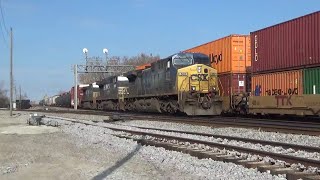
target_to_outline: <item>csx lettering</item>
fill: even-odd
[[[222,53],[221,53],[218,55],[211,54],[210,57],[211,63],[213,63],[218,64],[221,60],[222,62]]]
[[[198,74],[198,77],[200,81],[208,81],[208,74]]]
[[[198,74],[196,75],[192,75],[191,78],[193,80],[204,81],[208,81],[208,74]]]
[[[275,98],[277,101],[277,105],[278,107],[280,103],[281,106],[286,106],[284,105],[288,106],[292,106],[291,100],[291,96],[279,95],[281,96],[275,96]]]

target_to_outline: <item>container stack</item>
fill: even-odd
[[[217,40],[215,40],[199,46],[185,50],[185,52],[196,52],[203,53],[209,56],[211,61],[211,66],[218,71],[220,95],[224,96],[229,96],[233,94],[238,93],[246,92],[251,89],[250,86],[250,81],[248,69],[251,65],[250,37],[247,35],[231,35]]]
[[[268,96],[291,95],[316,94],[320,94],[320,11],[285,22],[250,33],[252,42],[251,46],[252,60],[252,96]]]

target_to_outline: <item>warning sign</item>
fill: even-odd
[[[244,86],[244,81],[239,81],[239,85],[240,87]]]

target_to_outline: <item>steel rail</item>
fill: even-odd
[[[212,142],[211,142],[189,138],[188,138],[166,135],[155,133],[139,131],[134,130],[130,130],[122,128],[109,127],[109,126],[101,124],[97,124],[93,122],[85,120],[81,120],[81,121],[73,119],[67,118],[59,118],[66,121],[74,122],[72,123],[78,123],[100,127],[110,129],[116,131],[120,131],[138,135],[151,136],[158,138],[173,140],[199,144],[203,144],[208,146],[215,147],[223,149],[232,150],[238,151],[244,153],[251,153],[262,156],[268,156],[272,158],[284,161],[291,164],[299,164],[299,163],[304,165],[307,167],[309,166],[316,167],[320,168],[320,161],[318,160],[310,159],[299,157],[282,154],[275,153],[252,149],[238,146],[223,144]],[[48,116],[48,118],[53,118],[49,116]]]
[[[154,130],[161,131],[179,133],[193,135],[206,136],[210,137],[217,138],[232,140],[246,142],[259,144],[264,145],[280,146],[284,148],[290,148],[296,150],[301,150],[309,152],[320,152],[320,148],[319,147],[315,147],[302,145],[293,144],[278,142],[274,141],[258,140],[259,139],[244,138],[235,136],[231,136],[219,135],[207,133],[202,133],[189,131],[185,131],[169,129],[156,128],[146,127],[135,126],[131,126],[129,127],[134,127],[142,129]]]
[[[315,135],[320,135],[320,119],[319,123],[311,122],[284,121],[278,120],[251,119],[247,118],[231,117],[191,117],[171,116],[159,114],[160,115],[150,114],[133,113],[119,112],[109,112],[93,110],[69,111],[64,111],[58,110],[54,111],[38,110],[25,110],[31,112],[57,113],[66,113],[90,115],[113,116],[118,116],[119,120],[120,119],[128,118],[125,120],[135,120],[162,121],[179,123],[183,123],[197,125],[209,126],[238,127],[250,128],[266,130],[266,131],[290,133],[298,134]]]

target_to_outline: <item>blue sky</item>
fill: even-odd
[[[82,48],[87,47],[89,51],[89,56],[102,56],[102,48],[108,48],[111,56],[132,56],[142,52],[156,54],[164,57],[185,49],[231,34],[248,34],[253,31],[319,10],[320,10],[320,0],[273,0],[263,1],[249,0],[245,1],[223,0],[111,0],[9,0],[1,0],[7,28],[13,27],[14,35],[14,75],[16,84],[22,86],[22,90],[28,94],[29,98],[36,100],[41,99],[45,94],[52,95],[61,90],[69,90],[73,83],[73,74],[71,70],[71,65],[84,63]],[[0,33],[0,81],[4,82],[7,88],[9,84],[9,49]],[[3,32],[8,43],[9,37]]]

